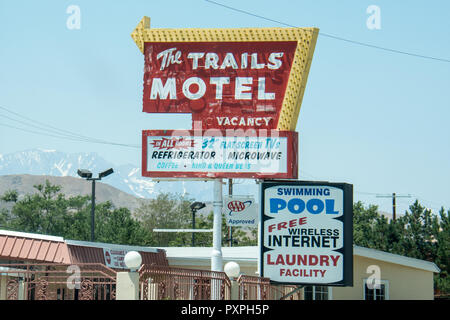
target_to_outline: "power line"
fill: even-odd
[[[15,122],[44,131],[41,132],[23,128],[2,123],[0,123],[1,126],[7,127],[26,132],[58,138],[67,140],[101,144],[105,144],[128,147],[137,148],[141,146],[128,144],[120,143],[113,142],[81,135],[67,130],[61,129],[27,117],[20,114],[2,106],[0,106],[0,110],[1,109],[27,121],[27,122],[15,119],[5,115],[0,115],[0,116]]]
[[[319,36],[323,36],[337,40],[346,42],[375,49],[382,50],[388,52],[399,54],[407,55],[415,57],[433,60],[450,63],[449,59],[440,58],[424,55],[403,51],[375,45],[358,41],[353,40],[338,36],[322,32],[319,32]],[[241,13],[262,19],[280,24],[289,27],[297,28],[299,27],[281,21],[255,14],[251,12],[229,6],[210,0],[203,0],[209,3],[219,6]]]
[[[32,123],[38,123],[39,127],[35,125],[30,125],[44,131],[49,131],[56,134],[69,137],[75,138],[81,141],[91,142],[96,143],[108,144],[119,145],[138,148],[139,146],[135,145],[125,144],[112,142],[82,135],[67,130],[61,129],[39,121],[29,118],[11,110],[0,105],[0,109],[4,110],[14,115]],[[18,120],[12,119],[12,120],[20,123],[24,122]],[[43,126],[45,127],[43,129],[39,126]],[[5,117],[11,119],[9,117],[2,115]],[[29,125],[28,122],[24,124]]]
[[[35,131],[22,128],[2,123],[0,123],[0,127],[1,126],[12,128],[18,130],[35,134],[48,136],[52,137],[57,138],[74,141],[91,143],[106,144],[120,146],[136,148],[140,148],[139,146],[135,145],[118,143],[102,141],[90,140],[75,138],[67,137],[59,135],[50,134],[48,133]]]
[[[92,138],[83,136],[76,133],[71,132],[67,130],[57,128],[47,124],[38,121],[34,119],[31,119],[7,108],[0,106],[0,110],[1,109],[5,111],[32,123],[36,123],[41,126],[48,127],[46,130],[50,130],[49,128],[53,129],[53,131],[57,131],[58,133],[59,134],[64,133],[74,137],[86,139],[91,139],[92,141]],[[19,122],[21,121],[15,120],[13,120]]]
[[[57,137],[65,137],[70,139],[79,141],[80,140],[85,141],[89,141],[85,139],[81,139],[70,135],[62,134],[54,130],[43,128],[39,126],[12,118],[2,114],[0,114],[0,117],[2,117],[21,124],[41,130],[45,132],[50,132],[55,134],[57,135],[52,135],[50,136]],[[31,131],[28,129],[24,129],[17,127],[9,125],[10,126],[3,124],[1,125],[6,126],[13,128],[25,131],[39,134],[41,132]],[[45,134],[48,135],[48,133]]]
[[[61,138],[74,141],[80,141],[80,139],[78,139],[66,137],[59,136],[42,132],[39,132],[22,128],[6,124],[2,123],[0,123],[0,127],[1,126],[12,128],[18,130],[35,134],[43,135],[57,138]]]

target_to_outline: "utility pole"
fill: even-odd
[[[396,218],[396,198],[409,198],[412,196],[410,195],[397,195],[395,192],[391,194],[393,195],[376,195],[377,198],[392,198],[392,210],[393,216],[392,218],[395,222]]]

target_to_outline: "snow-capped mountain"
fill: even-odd
[[[114,173],[101,180],[102,183],[108,184],[120,190],[139,198],[154,198],[161,192],[167,192],[183,194],[198,201],[212,201],[212,182],[196,181],[168,181],[156,182],[150,178],[142,177],[140,168],[132,165],[122,165],[118,166],[106,160],[95,153],[66,153],[54,150],[35,149],[15,153],[0,155],[0,175],[26,174],[37,175],[46,175],[60,177],[64,177],[69,176],[78,178],[77,169],[88,169],[96,176],[98,173],[110,168],[114,168]],[[237,191],[242,190],[241,194],[256,194],[257,187],[254,183],[249,184],[237,181],[233,188]],[[224,186],[224,194],[228,193]]]
[[[61,177],[69,176],[78,177],[77,172],[78,169],[88,169],[95,175],[100,172],[110,168],[114,168],[114,174],[104,178],[102,182],[115,187],[120,190],[141,198],[150,198],[154,192],[154,183],[141,177],[139,168],[129,165],[116,166],[102,158],[97,153],[65,153],[54,150],[34,149],[10,154],[0,155],[0,175],[22,174],[41,175],[47,175]]]

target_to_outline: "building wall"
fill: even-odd
[[[200,261],[198,265],[194,265],[191,263],[183,263],[179,261],[168,258],[169,264],[170,267],[179,268],[183,268],[199,270],[210,270],[211,266],[210,264],[204,264],[200,265]],[[246,265],[240,264],[239,263],[240,267],[241,274],[252,276],[257,276],[257,271],[256,262],[254,265],[244,264]],[[228,262],[226,261],[222,264],[224,265]]]
[[[391,300],[431,300],[434,298],[433,277],[432,272],[377,260],[354,255],[354,280],[353,287],[332,287],[331,295],[333,300],[364,300],[364,279],[368,279],[373,273],[371,272],[367,273],[367,267],[374,265],[380,267],[380,279],[388,281],[388,298]],[[169,266],[174,267],[209,270],[211,265],[199,265],[201,261],[197,261],[197,266],[192,260],[188,262],[175,261],[169,257]],[[240,265],[242,274],[255,276],[257,269],[257,262],[250,264]]]
[[[354,256],[354,280],[353,287],[332,287],[333,296],[333,300],[362,300],[364,297],[364,279],[368,279],[373,273],[371,272],[367,273],[367,268],[372,265],[380,267],[380,279],[388,281],[389,299],[392,300],[431,300],[434,298],[433,277],[433,273],[428,271],[413,268],[358,256]]]

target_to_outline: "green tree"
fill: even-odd
[[[366,208],[359,202],[354,204],[354,244],[362,246],[372,248],[405,256],[433,262],[441,269],[441,273],[435,276],[435,285],[436,291],[445,294],[450,294],[449,263],[450,238],[449,219],[450,210],[446,213],[442,207],[438,216],[432,213],[431,210],[425,208],[416,200],[409,208],[404,215],[395,220],[389,220],[385,217],[378,214],[376,206],[370,206]]]
[[[3,211],[0,217],[0,221],[6,228],[18,231],[61,236],[68,239],[89,241],[90,237],[90,225],[91,205],[88,196],[78,196],[66,198],[60,191],[62,187],[50,184],[48,179],[45,184],[33,186],[38,191],[19,200],[13,195],[18,193],[8,192],[0,198],[4,201],[15,201],[14,205],[10,211]],[[125,208],[114,208],[110,202],[97,204],[95,210],[95,223],[96,241],[102,242],[126,244],[143,245],[150,243],[150,235],[132,216],[130,211]]]
[[[435,286],[439,294],[450,295],[450,227],[450,210],[446,211],[442,207],[439,213],[439,223],[435,223],[433,227],[434,231],[433,231],[437,247],[436,254],[436,259],[435,261],[441,270],[440,274],[435,277]]]
[[[232,227],[233,237],[233,246],[253,246],[257,245],[257,228],[250,228]],[[196,245],[209,246],[213,245],[212,233],[202,233],[196,235]],[[211,212],[205,217],[199,217],[198,227],[202,229],[213,229],[213,212]],[[222,215],[222,224],[221,228],[222,234],[222,246],[229,246],[229,229],[226,223],[226,219]]]
[[[150,243],[154,246],[188,246],[191,242],[191,235],[187,233],[181,233],[153,232],[154,229],[182,229],[191,228],[192,218],[190,206],[192,200],[179,195],[168,193],[161,193],[154,199],[143,202],[139,208],[135,212],[135,216],[142,225],[142,227],[150,233]]]
[[[146,231],[137,220],[133,218],[129,209],[125,208],[114,208],[111,202],[107,201],[107,202],[100,204],[96,207],[96,220],[95,224],[96,236],[96,240],[100,242],[121,244],[138,245],[150,245],[151,241],[150,232]]]
[[[441,269],[440,273],[434,276],[435,286],[436,291],[445,295],[450,295],[449,262],[450,238],[449,219],[450,209],[446,214],[444,208],[441,209],[438,216],[432,213],[432,211],[424,207],[416,200],[409,208],[409,212],[407,211],[399,220],[403,222],[404,228],[403,236],[397,253],[415,258],[434,262]]]
[[[5,194],[0,197],[0,200],[6,202],[14,202],[14,203],[18,201],[18,194],[17,190],[9,190],[5,192]]]
[[[366,247],[373,248],[374,230],[373,230],[378,214],[378,206],[371,205],[367,208],[365,208],[362,202],[358,202],[353,205],[353,239],[355,244],[361,246]]]

